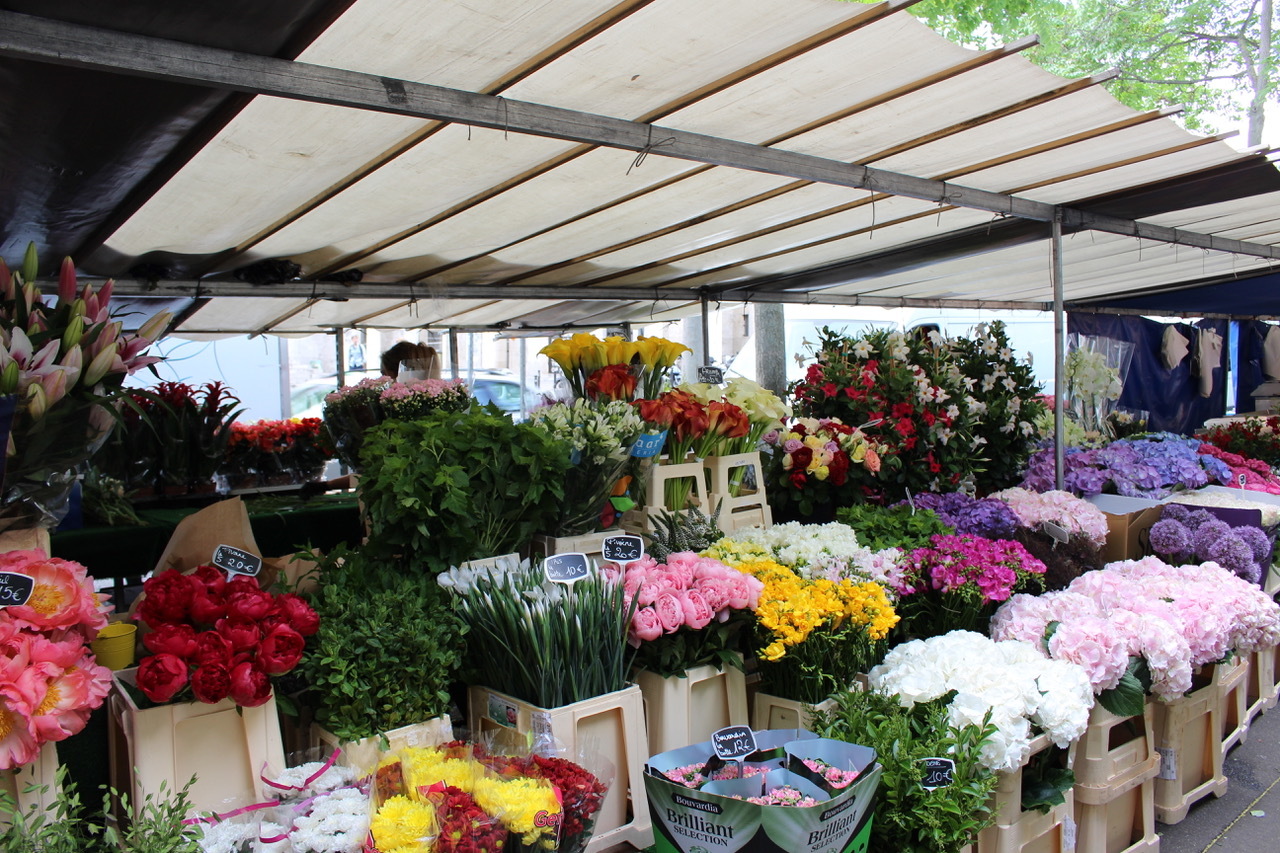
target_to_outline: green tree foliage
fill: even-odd
[[[1183,121],[1190,128],[1209,131],[1225,129],[1223,123],[1246,118],[1248,145],[1260,144],[1264,125],[1263,106],[1274,97],[1277,81],[1272,0],[923,0],[909,10],[942,34],[967,46],[985,48],[1031,34],[1040,35],[1040,45],[1026,54],[1034,63],[1069,78],[1118,68],[1119,76],[1107,85],[1111,93],[1128,106],[1142,110],[1175,105],[1184,106]]]

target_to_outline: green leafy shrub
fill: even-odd
[[[868,504],[839,508],[836,513],[837,520],[852,527],[856,533],[859,544],[874,551],[891,548],[906,550],[929,547],[931,536],[941,534],[950,535],[955,533],[954,529],[944,523],[933,511],[925,509],[914,510],[908,505],[897,505],[889,507]]]
[[[318,633],[312,638],[301,668],[316,710],[316,721],[343,740],[358,740],[406,725],[422,722],[446,713],[450,698],[449,687],[462,661],[466,625],[455,616],[449,598],[430,574],[400,574],[365,552],[352,552],[340,546],[321,563],[318,591],[313,602],[321,621]]]
[[[969,724],[960,729],[949,725],[946,707],[953,695],[904,709],[896,697],[887,697],[873,692],[845,692],[836,695],[837,709],[817,713],[811,727],[818,735],[874,748],[883,768],[869,850],[899,853],[951,853],[976,840],[977,834],[995,821],[987,803],[997,783],[996,776],[979,763],[982,744],[997,731],[987,717],[984,727]],[[922,785],[926,773],[921,758],[946,757],[956,762],[952,784],[927,791]]]
[[[532,425],[514,422],[490,406],[466,413],[439,412],[419,420],[386,422],[365,434],[362,456],[365,467],[359,486],[371,524],[369,547],[384,559],[396,559],[408,568],[438,572],[469,560],[513,552],[527,544],[535,534],[553,530],[559,518],[565,473],[570,465],[570,448]]]

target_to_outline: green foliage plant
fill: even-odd
[[[863,504],[838,509],[836,513],[837,520],[854,528],[860,545],[876,552],[888,548],[898,548],[905,551],[930,546],[930,536],[941,534],[955,534],[954,529],[945,524],[933,511],[925,509],[914,510],[911,506],[904,504],[887,507],[873,504]]]
[[[976,840],[978,832],[995,822],[988,803],[997,782],[996,776],[979,763],[981,746],[997,731],[987,715],[983,726],[969,724],[959,729],[949,724],[946,707],[954,694],[904,709],[897,698],[870,692],[844,692],[836,695],[837,709],[816,713],[811,728],[818,735],[874,748],[883,768],[869,850],[899,853],[951,853]],[[946,757],[955,761],[954,781],[948,786],[927,790],[922,785],[925,775],[921,758]]]
[[[365,434],[362,455],[364,468],[359,487],[370,521],[369,547],[385,559],[396,559],[408,569],[437,572],[473,559],[519,551],[536,534],[551,530],[557,522],[564,493],[564,477],[570,463],[568,448],[531,424],[516,423],[493,407],[474,407],[470,413],[438,412],[416,421],[388,421]]]
[[[320,562],[318,589],[312,602],[320,618],[320,630],[310,641],[300,669],[316,712],[316,721],[343,741],[361,740],[406,725],[423,722],[448,711],[449,688],[462,662],[466,626],[454,613],[447,595],[429,574],[400,574],[383,562],[364,553],[340,546]]]
[[[51,807],[46,810],[35,804],[23,810],[7,792],[0,792],[0,849],[8,853],[171,853],[200,853],[197,830],[182,823],[191,810],[190,789],[195,781],[195,776],[181,789],[171,792],[163,781],[159,792],[145,795],[142,806],[124,829],[106,824],[113,797],[119,800],[122,813],[129,813],[128,796],[106,787],[102,812],[95,814],[83,807],[74,783],[68,780],[66,766],[59,766],[56,777],[56,793]],[[26,791],[48,793],[48,787],[29,786]]]

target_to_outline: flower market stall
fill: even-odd
[[[123,174],[66,160],[54,144],[14,181],[117,179],[98,201],[48,219],[54,253],[81,246],[87,270],[137,276],[119,289],[180,303],[129,333],[108,311],[114,285],[78,287],[70,261],[40,300],[38,252],[0,275],[0,386],[11,412],[2,514],[13,544],[0,569],[0,848],[207,851],[603,851],[618,845],[687,853],[735,844],[761,850],[1029,851],[1073,847],[1095,853],[1156,850],[1155,819],[1171,824],[1227,785],[1222,758],[1277,699],[1280,610],[1272,599],[1279,479],[1255,438],[1148,433],[1160,413],[1118,410],[1136,353],[1078,328],[1051,408],[999,322],[962,334],[823,329],[799,384],[778,394],[745,379],[683,383],[712,358],[708,330],[690,346],[631,328],[691,316],[718,300],[904,305],[928,302],[1045,309],[1078,274],[1080,298],[1234,272],[1255,272],[1276,255],[1270,209],[1280,177],[1260,152],[1238,153],[1119,107],[1089,79],[1063,82],[1017,58],[1022,43],[977,53],[947,43],[901,13],[904,5],[798,0],[781,20],[768,3],[536,3],[518,14],[483,3],[303,3],[286,23],[238,1],[220,23],[139,4],[122,12],[85,9],[75,22],[0,11],[0,64],[25,81],[29,63],[58,79],[94,140],[143,140],[149,152]],[[168,383],[126,393],[121,384],[165,326],[190,334],[338,332],[358,326],[570,331],[539,353],[565,377],[568,396],[517,423],[452,380],[368,380],[334,390],[317,421],[241,423],[232,389]],[[78,469],[96,453],[103,494],[222,495],[310,479],[332,453],[356,473],[357,533],[296,556],[260,541],[241,502],[221,499],[173,530],[154,560],[97,543],[71,564],[44,535]],[[60,759],[88,730],[94,710],[109,722],[113,797],[104,816]],[[91,579],[112,555],[149,576],[138,599],[101,602]],[[1130,251],[1133,237],[1216,252],[1147,266]],[[1214,389],[1215,320],[1200,330],[1197,380]],[[30,96],[32,136],[68,124]],[[104,72],[131,82],[128,98],[84,84]],[[122,126],[110,112],[132,102],[152,119]],[[1063,228],[1092,236],[1063,258]],[[986,251],[983,275],[949,258]]]

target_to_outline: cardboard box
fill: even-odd
[[[1105,514],[1108,522],[1108,535],[1101,553],[1104,563],[1140,559],[1149,552],[1149,530],[1161,516],[1163,503],[1153,500],[1103,494],[1089,497],[1088,500]]]
[[[758,750],[745,761],[767,771],[754,777],[707,782],[695,790],[670,780],[663,772],[698,762],[715,761],[710,741],[652,756],[646,766],[645,781],[657,853],[694,853],[699,850],[737,851],[749,849],[753,853],[866,853],[869,847],[874,799],[882,770],[871,748],[819,738],[801,729],[756,732]],[[753,796],[786,783],[820,801],[811,807],[757,805],[735,797]],[[845,789],[833,789],[804,767],[802,758],[820,758],[835,766],[860,771],[860,777]]]

